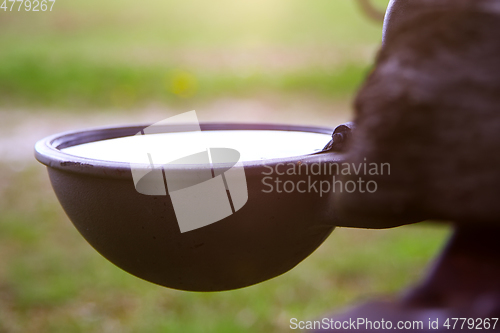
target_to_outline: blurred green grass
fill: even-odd
[[[344,306],[373,297],[396,293],[422,278],[429,261],[440,249],[448,234],[448,227],[423,224],[379,231],[347,229],[339,229],[311,256],[291,271],[281,276],[258,285],[234,291],[208,294],[184,292],[166,289],[140,280],[122,271],[103,258],[85,242],[67,218],[52,192],[44,168],[37,166],[29,166],[16,172],[6,165],[0,165],[1,188],[0,193],[0,324],[0,332],[218,332],[287,332],[290,318],[312,319]]]
[[[346,66],[335,71],[327,71],[316,69],[303,70],[277,75],[261,72],[255,72],[245,77],[232,73],[194,73],[190,71],[162,67],[132,68],[70,60],[63,63],[46,62],[31,57],[6,59],[10,66],[0,68],[0,89],[4,95],[3,102],[9,105],[72,107],[125,107],[140,106],[151,101],[167,104],[178,103],[194,98],[203,100],[221,98],[228,96],[246,98],[270,92],[279,93],[300,93],[325,95],[331,98],[344,98],[358,86],[365,74],[365,67],[354,64]]]
[[[151,101],[163,103],[182,103],[189,99],[212,99],[224,96],[254,96],[262,93],[319,95],[335,99],[348,97],[362,81],[370,64],[369,60],[381,39],[381,26],[365,20],[354,1],[348,0],[331,1],[321,0],[310,2],[295,0],[282,0],[242,2],[223,0],[208,3],[198,0],[170,1],[83,1],[57,1],[52,12],[0,12],[0,106],[111,107],[141,106]],[[379,0],[381,7],[388,1]]]

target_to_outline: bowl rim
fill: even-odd
[[[35,145],[35,158],[47,167],[69,172],[116,178],[131,178],[131,168],[130,163],[124,162],[108,161],[78,156],[61,151],[61,149],[81,144],[130,136],[134,135],[152,124],[137,124],[135,125],[108,126],[63,132],[46,137],[38,141]],[[200,123],[201,131],[230,130],[265,130],[286,131],[315,133],[332,135],[334,128],[310,126],[260,123],[221,123]],[[286,162],[291,163],[301,161],[308,157],[322,155],[322,152],[305,155],[273,159],[246,161],[242,162],[245,169],[260,168],[264,165],[269,166]],[[169,132],[181,132],[186,130],[185,125],[169,125]],[[192,165],[175,164],[177,165],[168,165],[168,169],[194,169]],[[136,163],[133,167],[146,168],[150,165]],[[212,165],[216,168],[228,168],[225,164]]]

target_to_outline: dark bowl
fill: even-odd
[[[171,288],[193,291],[221,291],[249,286],[277,276],[288,271],[312,253],[329,235],[335,227],[331,196],[313,193],[262,192],[268,189],[262,181],[268,165],[274,168],[278,163],[283,163],[283,172],[294,165],[308,165],[326,159],[341,162],[343,157],[337,153],[319,154],[261,161],[243,162],[248,191],[248,201],[240,210],[220,221],[192,231],[180,233],[170,196],[150,196],[137,193],[133,183],[130,164],[77,157],[61,151],[61,149],[85,143],[134,135],[147,126],[132,126],[97,129],[59,134],[43,139],[36,144],[36,159],[47,166],[53,188],[62,206],[72,222],[85,239],[103,256],[119,267],[136,276],[151,282]],[[202,131],[219,130],[273,130],[296,131],[331,134],[333,129],[324,128],[270,125],[234,124],[201,124]],[[296,183],[301,180],[307,181],[311,175],[285,175],[279,177],[283,182],[290,180]],[[173,168],[183,169],[187,166],[177,165]],[[314,180],[321,180],[323,176],[315,176]]]

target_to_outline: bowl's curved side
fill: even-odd
[[[217,291],[234,289],[249,286],[272,278],[288,271],[312,253],[328,236],[334,228],[334,222],[332,218],[321,213],[332,201],[326,196],[320,197],[318,193],[264,193],[268,188],[261,182],[267,169],[262,165],[245,166],[249,196],[246,205],[229,217],[205,227],[184,233],[180,232],[171,200],[168,196],[145,196],[135,190],[131,174],[120,177],[100,177],[90,174],[67,172],[57,168],[48,168],[51,181],[57,196],[67,214],[75,226],[84,237],[99,253],[124,270],[145,280],[171,288],[194,291]],[[282,181],[290,180],[297,183],[307,175],[280,176]],[[316,161],[318,157],[313,156],[303,159],[305,163]]]

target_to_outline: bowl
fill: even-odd
[[[69,218],[80,233],[100,254],[122,269],[142,279],[170,288],[192,291],[221,291],[245,287],[270,279],[288,271],[310,255],[336,228],[331,196],[307,188],[311,182],[325,180],[328,176],[296,171],[304,170],[325,159],[341,163],[343,156],[335,152],[321,153],[323,145],[327,143],[334,130],[327,128],[257,124],[200,124],[203,133],[234,133],[238,131],[257,138],[262,131],[289,133],[278,142],[261,142],[247,148],[247,159],[244,153],[229,154],[233,160],[209,164],[214,179],[219,175],[226,174],[225,185],[229,197],[230,182],[229,171],[244,177],[244,183],[240,184],[240,195],[233,196],[231,211],[220,219],[196,226],[181,227],[179,210],[189,215],[191,209],[203,213],[203,204],[176,206],[171,186],[177,179],[197,180],[184,188],[206,181],[199,176],[207,172],[207,166],[182,159],[155,169],[154,163],[128,163],[115,158],[106,159],[106,155],[85,156],[74,151],[86,144],[109,142],[113,139],[131,138],[148,127],[142,125],[104,128],[58,134],[39,141],[35,147],[35,157],[47,167],[50,180],[57,197]],[[294,138],[302,133],[323,135],[322,143],[297,156],[285,156],[258,158],[259,151],[272,146],[279,151],[293,145]],[[159,172],[150,181],[155,180],[163,172],[163,178],[172,182],[157,184],[158,193],[141,193],[141,180],[134,179],[134,174],[153,175],[155,170]],[[169,126],[168,132],[182,134],[190,133],[181,125]],[[289,187],[281,188],[276,185],[277,179]],[[290,184],[300,184],[292,192]],[[231,149],[231,147],[214,147],[218,149]],[[176,148],[180,142],[169,145]]]

